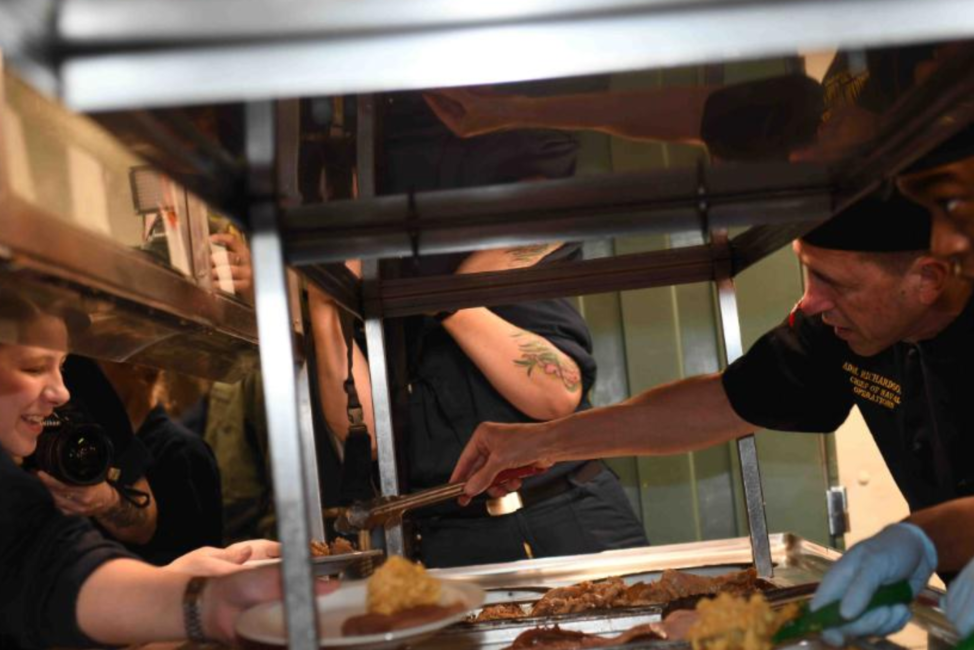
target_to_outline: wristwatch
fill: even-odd
[[[207,581],[205,577],[197,576],[190,579],[186,586],[182,604],[185,629],[187,638],[193,643],[204,643],[208,641],[204,633],[200,603],[203,589]]]

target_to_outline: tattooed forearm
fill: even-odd
[[[549,252],[555,247],[551,244],[538,244],[534,245],[526,245],[504,250],[515,262],[535,262]]]
[[[551,378],[559,380],[569,392],[575,392],[581,389],[581,379],[579,370],[575,362],[543,340],[534,339],[518,343],[522,358],[514,360],[514,364],[525,368],[529,378],[536,368]],[[523,333],[517,333],[513,337],[521,337]]]
[[[124,498],[119,498],[117,504],[113,507],[101,514],[98,518],[105,525],[117,529],[122,529],[145,526],[149,518],[149,513],[147,508],[140,508]]]

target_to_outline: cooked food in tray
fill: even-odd
[[[753,593],[749,596],[724,592],[712,599],[706,598],[699,601],[695,611],[678,611],[663,622],[637,625],[619,635],[605,636],[561,629],[557,626],[534,628],[521,633],[507,650],[569,650],[616,646],[635,641],[662,640],[689,640],[695,650],[770,650],[773,645],[772,638],[779,628],[798,613],[799,606],[793,603],[777,609],[773,608],[760,593]]]
[[[665,570],[659,581],[627,585],[620,576],[594,582],[587,581],[566,587],[551,589],[529,609],[515,603],[505,603],[485,607],[476,618],[474,622],[570,614],[593,610],[666,604],[683,599],[704,596],[712,596],[720,593],[749,594],[772,588],[772,584],[757,577],[755,569],[746,570],[715,577],[709,577],[673,570]]]
[[[311,553],[312,557],[322,557],[334,555],[338,555],[355,552],[355,548],[352,543],[345,539],[337,536],[331,543],[323,541],[313,540],[310,543]]]
[[[798,603],[792,603],[776,609],[772,608],[762,595],[756,594],[746,597],[722,593],[712,600],[701,600],[696,607],[697,619],[690,628],[687,636],[695,650],[770,650],[773,645],[772,638],[779,628],[798,614],[799,608]]]
[[[463,603],[441,604],[442,585],[439,580],[429,575],[421,564],[415,564],[399,556],[391,556],[370,578],[367,585],[367,613],[348,618],[342,626],[342,633],[349,636],[377,634],[420,625],[453,615],[466,609]]]

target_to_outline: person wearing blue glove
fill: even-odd
[[[946,596],[943,605],[946,614],[957,630],[961,638],[965,638],[974,633],[974,561],[970,561],[950,585]]]
[[[938,564],[938,553],[933,543],[920,527],[910,523],[898,523],[888,526],[876,535],[855,545],[835,564],[822,581],[811,603],[813,611],[833,602],[841,600],[840,613],[845,619],[856,619],[844,626],[823,631],[822,638],[829,645],[842,646],[847,638],[866,636],[881,636],[890,634],[902,628],[910,618],[910,606],[901,604],[878,608],[859,618],[877,589],[881,586],[905,580],[910,584],[913,594],[917,595],[931,577]]]

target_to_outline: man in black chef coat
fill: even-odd
[[[858,406],[912,511],[974,493],[974,467],[969,461],[974,451],[974,417],[969,404],[974,387],[974,309],[969,282],[952,274],[949,263],[928,254],[930,223],[926,212],[900,198],[884,201],[874,198],[860,202],[793,244],[807,271],[806,291],[795,311],[724,372],[688,379],[652,389],[624,402],[548,423],[503,425],[491,423],[481,425],[463,453],[451,480],[470,480],[467,487],[469,497],[485,489],[499,470],[522,465],[601,456],[683,453],[731,440],[761,428],[814,432],[832,432],[844,421],[853,405]],[[605,433],[597,438],[586,434],[594,429]]]

